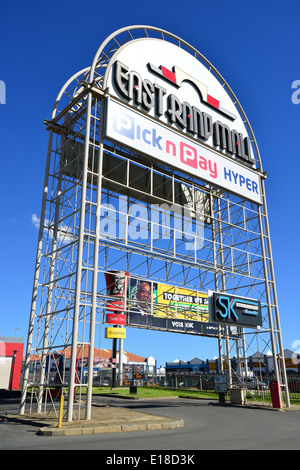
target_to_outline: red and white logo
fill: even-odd
[[[201,101],[211,108],[220,113],[228,118],[233,121],[238,117],[220,105],[220,101],[212,96],[208,92],[208,87],[204,84],[192,76],[188,74],[176,66],[173,66],[172,71],[162,65],[158,67],[148,62],[148,69],[153,73],[159,76],[163,79],[167,81],[175,87],[180,88],[183,81],[189,81],[195,86],[198,91],[200,95]]]

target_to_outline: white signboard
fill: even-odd
[[[255,203],[262,204],[259,173],[243,165],[200,143],[195,139],[190,138],[155,120],[149,116],[142,114],[138,111],[112,99],[108,99],[106,113],[106,137],[153,158],[169,166],[199,178],[216,186],[237,194]]]

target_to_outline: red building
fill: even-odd
[[[22,362],[24,345],[23,338],[19,337],[0,337],[0,390],[18,390],[20,385],[20,381]]]

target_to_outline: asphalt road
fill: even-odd
[[[101,450],[107,452],[113,451],[112,456],[119,451],[147,451],[155,455],[161,450],[170,451],[174,455],[190,451],[194,456],[198,451],[209,450],[300,450],[300,411],[281,412],[243,407],[216,406],[207,401],[191,399],[173,399],[132,401],[118,399],[94,397],[94,401],[112,406],[132,407],[140,411],[181,418],[185,421],[184,427],[171,430],[136,432],[129,432],[80,436],[49,437],[37,435],[38,428],[28,425],[4,421],[0,422],[0,450]],[[5,412],[12,413],[17,409],[17,404],[0,404],[0,414]],[[153,461],[156,465],[161,462]]]

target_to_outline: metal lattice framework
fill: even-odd
[[[278,356],[283,354],[265,194],[263,170],[256,141],[246,116],[237,99],[225,81],[209,62],[194,48],[174,35],[156,28],[145,26],[135,26],[120,30],[108,37],[96,53],[92,65],[75,74],[64,86],[57,97],[50,120],[46,121],[49,139],[41,214],[21,405],[21,413],[25,412],[28,388],[30,384],[30,411],[35,403],[38,413],[45,407],[53,373],[47,365],[50,356],[55,363],[56,351],[70,351],[70,366],[57,369],[62,387],[68,394],[68,420],[82,417],[77,408],[83,408],[87,420],[91,415],[91,406],[95,334],[99,334],[107,299],[104,273],[112,269],[126,270],[133,276],[202,291],[216,290],[258,299],[262,303],[263,325],[258,329],[240,329],[238,339],[233,340],[227,335],[220,337],[220,354],[226,349],[227,360],[234,355],[243,361],[254,352],[258,351],[263,354],[270,350],[273,355],[275,376],[280,382],[288,402],[285,370],[279,365]],[[252,140],[255,159],[262,181],[263,205],[259,206],[233,194],[215,188],[193,177],[189,177],[158,163],[151,162],[141,155],[103,139],[103,101],[109,92],[106,87],[107,72],[113,54],[123,45],[136,39],[149,37],[171,42],[184,49],[209,68],[230,94]],[[168,238],[164,237],[157,223],[148,218],[149,210],[161,204],[173,205],[182,214],[187,205],[191,210],[183,216],[189,220],[197,212],[202,222],[203,230],[195,235],[187,251],[182,230],[175,222],[175,210]],[[136,222],[147,228],[148,237],[142,241],[130,236],[129,229],[134,216],[129,212],[133,204],[143,205],[145,211],[136,218]],[[79,353],[84,351],[85,344],[89,346],[87,383],[76,368]],[[86,401],[80,400],[75,412],[74,389],[80,390],[87,386]],[[39,364],[38,368],[33,366],[34,360]]]

